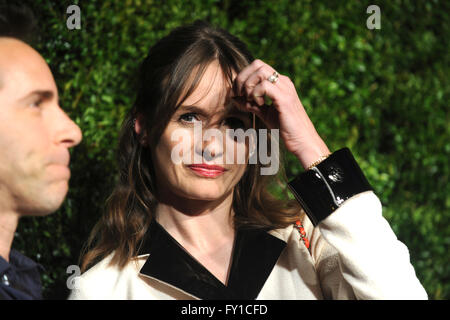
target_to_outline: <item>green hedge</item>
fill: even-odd
[[[450,151],[448,102],[450,97],[449,68],[449,3],[445,1],[399,1],[377,2],[381,9],[381,30],[366,29],[366,8],[373,3],[365,1],[217,1],[209,0],[173,1],[131,0],[54,1],[36,0],[29,3],[38,17],[41,37],[37,47],[51,66],[60,91],[61,105],[83,130],[84,141],[72,151],[72,172],[71,187],[66,201],[58,212],[48,217],[21,219],[14,246],[44,265],[47,269],[43,278],[45,298],[64,299],[68,296],[66,267],[77,264],[81,246],[103,210],[104,201],[112,189],[116,177],[115,152],[118,131],[122,118],[133,102],[136,69],[149,47],[173,28],[200,18],[225,28],[248,43],[253,53],[293,80],[308,114],[331,150],[347,146],[351,149],[383,203],[384,215],[390,222],[399,239],[409,247],[412,262],[431,299],[450,299],[448,247],[450,243],[449,220],[449,157]],[[72,3],[81,7],[81,30],[68,30],[66,26],[66,9]],[[286,161],[289,178],[301,171],[300,165],[290,155]]]

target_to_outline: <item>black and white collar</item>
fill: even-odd
[[[198,298],[219,300],[223,299],[234,300],[241,299],[250,300],[256,298],[270,274],[283,250],[286,246],[286,242],[262,229],[241,228],[237,230],[232,256],[231,266],[227,285],[225,285],[212,274],[191,255],[157,222],[153,220],[139,251],[139,255],[149,254],[149,257],[141,269],[140,273],[166,283]]]

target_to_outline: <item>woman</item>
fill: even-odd
[[[93,230],[82,268],[92,267],[79,278],[70,299],[345,299],[428,298],[410,263],[407,248],[397,239],[381,213],[381,204],[347,148],[331,153],[309,119],[291,81],[260,60],[255,60],[241,41],[223,30],[214,28],[201,20],[191,25],[176,29],[152,47],[141,68],[140,86],[135,105],[125,120],[119,143],[120,180],[108,201],[106,213]],[[297,200],[279,200],[266,191],[276,175],[263,175],[261,170],[268,167],[268,161],[250,162],[254,155],[264,155],[263,149],[267,147],[270,155],[277,155],[278,147],[261,139],[267,131],[272,138],[278,133],[286,149],[297,157],[305,171],[288,184]],[[239,134],[252,128],[261,133],[244,140]],[[269,107],[264,103],[267,97],[273,102]],[[237,161],[239,156],[245,156],[245,163]]]

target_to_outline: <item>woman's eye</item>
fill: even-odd
[[[240,119],[235,117],[232,117],[225,119],[225,125],[231,128],[232,129],[237,129],[242,128],[240,129],[245,129],[245,122]]]
[[[199,120],[196,114],[194,113],[188,113],[181,115],[179,119],[184,122],[192,123]]]

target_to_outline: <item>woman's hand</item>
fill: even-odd
[[[287,76],[279,75],[277,82],[272,83],[267,79],[276,72],[273,68],[262,61],[257,59],[241,71],[234,80],[233,87],[234,100],[238,103],[239,107],[255,114],[266,124],[269,129],[277,128],[280,129],[280,135],[285,143],[287,149],[295,155],[300,161],[305,169],[322,156],[328,155],[330,152],[324,141],[322,140],[308,116],[297,94],[294,84]],[[265,95],[273,101],[271,106],[265,105]]]

